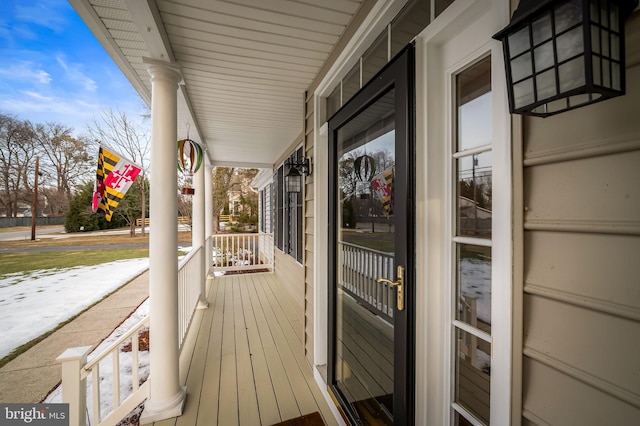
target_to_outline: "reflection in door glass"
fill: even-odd
[[[490,416],[492,281],[492,253],[491,249],[492,227],[492,143],[493,136],[492,117],[491,59],[487,57],[465,69],[455,76],[455,120],[456,128],[452,160],[455,173],[455,190],[453,203],[455,210],[455,255],[453,259],[456,272],[454,284],[455,310],[454,327],[456,338],[456,347],[453,355],[456,365],[454,384],[454,405],[452,413],[456,424],[466,424],[461,418],[476,418],[488,424]]]
[[[491,151],[458,157],[456,166],[458,177],[458,196],[456,200],[457,205],[458,235],[483,238],[491,238],[492,216],[492,154]]]
[[[336,304],[336,385],[363,424],[393,424],[394,352],[393,311],[396,305],[395,290],[387,284],[377,282],[378,278],[395,279],[394,190],[395,153],[394,92],[392,90],[338,130],[337,146],[338,178],[337,202],[338,210],[337,242],[338,246]]]

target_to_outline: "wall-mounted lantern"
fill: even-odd
[[[508,26],[492,37],[503,42],[510,109],[512,113],[545,117],[625,94],[625,61],[624,22],[638,4],[638,0],[521,0]]]
[[[298,193],[302,192],[303,176],[310,176],[310,162],[308,158],[304,158],[298,161],[294,161],[289,158],[285,161],[285,165],[288,169],[285,179],[285,190],[289,193]]]

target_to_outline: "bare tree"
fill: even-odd
[[[219,216],[222,211],[229,201],[229,191],[234,169],[225,167],[215,167],[212,174],[213,197],[212,197],[214,221],[214,232],[219,232]]]
[[[128,117],[126,113],[119,110],[108,109],[104,111],[99,118],[94,118],[88,129],[89,135],[96,145],[103,143],[119,151],[122,155],[126,155],[129,159],[141,166],[141,172],[139,176],[141,183],[138,187],[140,192],[141,214],[141,234],[145,235],[146,202],[148,189],[147,182],[149,171],[150,139],[150,134],[143,126],[143,118],[138,122]]]
[[[50,122],[45,124],[30,124],[36,145],[39,149],[40,155],[46,160],[42,167],[45,177],[50,176],[55,183],[54,187],[47,188],[43,191],[46,197],[52,214],[60,215],[67,211],[72,189],[88,177],[91,169],[90,157],[87,151],[87,146],[85,142],[75,138],[71,135],[72,129],[67,127],[60,123]]]
[[[3,207],[8,217],[16,217],[20,203],[31,204],[32,194],[29,182],[29,174],[32,162],[37,154],[33,141],[33,135],[27,122],[22,121],[14,117],[0,114],[0,203]]]

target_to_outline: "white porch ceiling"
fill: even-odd
[[[149,104],[151,91],[149,78],[143,58],[170,62],[180,67],[184,82],[179,94],[178,138],[185,137],[188,126],[190,138],[203,143],[213,164],[270,167],[303,130],[303,94],[320,70],[333,48],[364,0],[69,0],[143,98]]]

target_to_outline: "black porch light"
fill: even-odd
[[[510,109],[511,113],[545,117],[625,94],[625,63],[624,22],[638,4],[638,0],[521,0],[508,26],[492,37],[503,42]]]
[[[310,174],[310,162],[308,158],[304,158],[299,161],[294,161],[289,158],[285,161],[285,165],[288,169],[287,175],[285,177],[285,190],[289,193],[300,193],[302,190],[302,181],[303,183],[302,175],[307,176]]]

